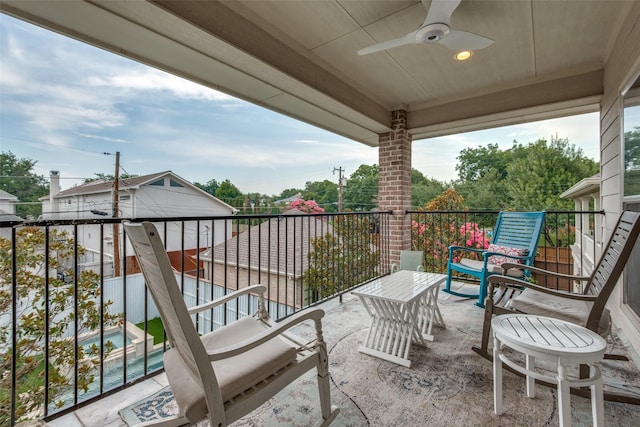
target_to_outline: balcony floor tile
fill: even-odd
[[[420,368],[429,373],[440,368],[431,358],[446,357],[434,350],[439,345],[445,345],[445,331],[435,327],[435,342],[411,351],[410,356],[416,365],[411,370],[359,353],[357,347],[370,323],[368,316],[356,297],[346,293],[340,302],[337,298],[320,305],[327,312],[323,322],[324,336],[330,351],[330,370],[332,377],[332,403],[342,410],[332,427],[367,425],[377,426],[396,425],[393,420],[403,420],[402,424],[438,425],[451,417],[456,420],[466,419],[475,420],[482,426],[489,420],[496,425],[535,425],[539,423],[554,426],[558,423],[554,390],[538,387],[536,399],[527,399],[524,393],[525,381],[508,373],[505,374],[505,413],[500,417],[493,414],[491,371],[492,366],[470,350],[461,357],[463,361],[450,361],[475,367],[468,372],[459,371],[460,375],[445,379],[446,394],[453,396],[447,400],[432,397],[432,387],[437,388],[438,384],[423,385],[425,378],[417,374]],[[311,371],[253,413],[233,424],[234,427],[262,425],[310,425],[318,420],[319,410],[315,388],[315,375]],[[99,426],[118,427],[125,426],[118,414],[119,410],[167,386],[166,376],[162,374],[48,423],[55,427],[90,427]],[[445,323],[450,320],[448,328],[457,329],[463,322],[455,316],[467,317],[463,323],[471,326],[465,337],[464,348],[476,343],[482,324],[483,310],[472,306],[474,301],[440,293]],[[605,402],[605,421],[620,426],[631,426],[640,416],[640,406]],[[573,422],[578,425],[592,424],[589,400],[571,396]],[[382,397],[378,394],[386,390],[379,386],[382,377],[396,374],[403,384],[397,384],[397,390]],[[352,369],[363,374],[352,385],[338,375],[339,369]],[[313,337],[314,327],[305,323],[295,329],[299,335]],[[310,391],[307,406],[297,400],[301,390]],[[294,416],[284,423],[279,411],[288,407]],[[436,408],[440,409],[440,419],[433,418]],[[355,363],[355,367],[345,366],[344,362]],[[460,415],[461,410],[469,413],[466,418]],[[331,352],[341,346],[342,352]],[[637,364],[638,356],[632,353]]]

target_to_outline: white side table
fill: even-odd
[[[445,326],[438,305],[439,286],[446,281],[446,275],[402,270],[374,280],[351,292],[360,299],[365,309],[373,320],[364,343],[359,347],[359,351],[410,368],[409,352],[412,342],[426,346],[426,341],[433,341],[432,329],[433,325]]]
[[[508,314],[494,317],[491,324],[494,336],[493,358],[494,392],[494,409],[496,414],[502,414],[502,362],[526,376],[527,397],[535,397],[535,378],[558,384],[558,392],[559,426],[569,426],[571,422],[570,405],[570,387],[575,386],[580,387],[589,386],[591,390],[593,425],[596,427],[604,425],[603,383],[599,363],[605,355],[606,342],[601,336],[583,327],[561,320],[541,316],[520,314]],[[545,359],[557,363],[557,375],[553,377],[535,371],[535,358]],[[590,366],[590,377],[585,379],[571,379],[567,377],[567,366],[586,364]],[[526,366],[522,366],[509,359],[502,351],[503,345],[525,354]]]

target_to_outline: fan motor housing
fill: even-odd
[[[428,43],[435,43],[441,40],[444,36],[450,32],[450,28],[448,25],[441,23],[434,23],[425,26],[419,29],[416,33],[416,40],[421,42]]]

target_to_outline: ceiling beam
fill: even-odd
[[[460,132],[460,125],[468,131],[509,124],[522,123],[526,115],[531,117],[529,121],[582,113],[597,110],[597,106],[603,91],[603,70],[597,70],[591,72],[532,84],[489,94],[425,108],[409,112],[408,126],[414,137],[438,136]]]

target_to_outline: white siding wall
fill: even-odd
[[[119,201],[120,216],[124,218],[152,218],[210,216],[228,216],[233,213],[229,207],[188,186],[177,187],[170,184],[171,177],[166,176],[163,186],[145,185],[135,191],[122,191],[120,195],[131,196],[128,200]],[[166,223],[167,235],[164,239],[164,224],[157,224],[169,251],[188,249],[203,248],[221,243],[232,236],[231,221],[201,222],[199,231],[195,222],[186,222],[184,229],[184,244],[182,240],[182,223],[177,222]],[[112,196],[110,191],[94,195],[82,195],[58,199],[53,214],[48,200],[43,201],[43,219],[99,219],[105,217],[91,213],[91,209],[106,212],[111,216],[112,212]],[[103,227],[103,236],[101,240],[99,225],[78,226],[78,241],[80,245],[98,253],[102,250],[105,254],[114,255],[113,228],[110,224]],[[127,241],[126,254],[133,255],[132,248]],[[120,243],[122,253],[124,241],[121,234]]]
[[[601,157],[601,196],[602,206],[606,213],[603,223],[603,237],[605,242],[609,237],[622,208],[621,174],[622,170],[621,111],[621,100],[620,93],[626,84],[640,72],[640,14],[640,2],[631,2],[627,17],[622,25],[613,50],[605,66],[604,81],[604,94],[601,106],[601,139],[600,143]],[[623,302],[622,279],[609,300],[609,305],[615,326],[621,329],[630,340],[636,351],[640,353],[640,320]]]

